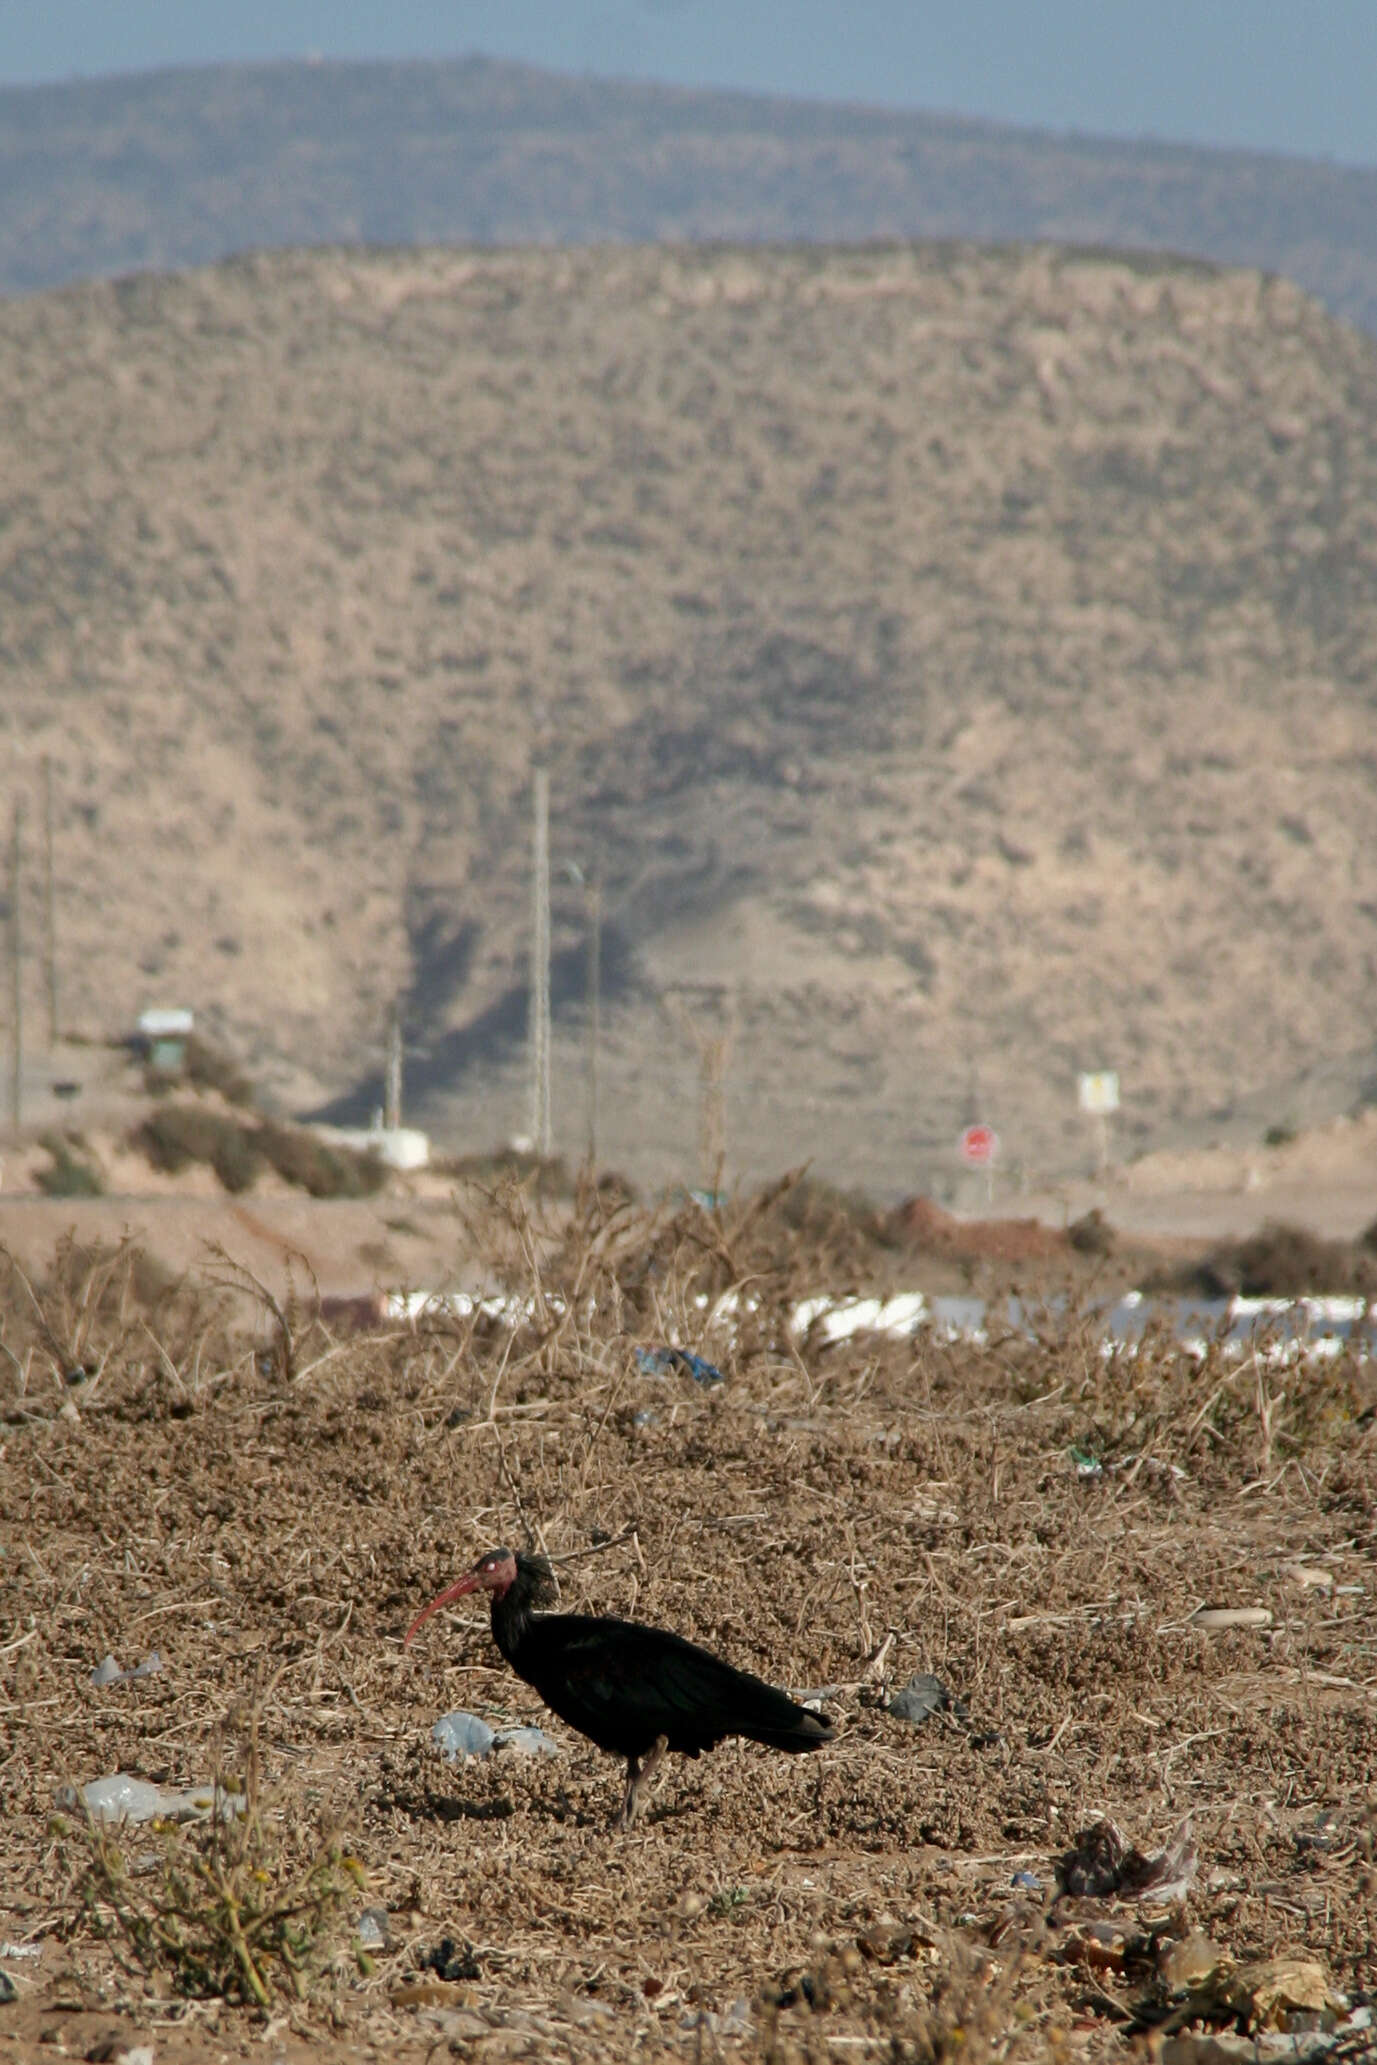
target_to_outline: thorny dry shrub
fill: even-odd
[[[36,1170],[36,1180],[41,1191],[48,1197],[93,1197],[103,1194],[104,1183],[82,1135],[75,1130],[61,1131],[54,1129],[43,1134],[40,1144],[49,1157],[48,1164]]]
[[[86,1399],[93,1398],[109,1364],[135,1347],[141,1356],[152,1350],[158,1365],[178,1392],[186,1390],[188,1361],[191,1382],[201,1370],[209,1341],[216,1361],[227,1346],[225,1307],[207,1295],[205,1285],[175,1279],[129,1236],[114,1244],[81,1242],[69,1234],[59,1242],[51,1268],[36,1284],[8,1250],[0,1246],[0,1379],[7,1370],[14,1388],[0,1393],[14,1412],[51,1410],[53,1393],[80,1386]]]
[[[217,1771],[211,1792],[213,1810],[203,1822],[144,1830],[58,1816],[53,1827],[68,1854],[75,1898],[93,1933],[149,1976],[166,1975],[177,1994],[269,2009],[276,1995],[304,2001],[336,1951],[345,1908],[367,1884],[362,1866],[334,1836],[303,1840],[294,1815],[273,1818],[263,1792],[256,1708],[243,1721],[241,1769]]]
[[[1307,1294],[1348,1294],[1377,1298],[1377,1256],[1365,1235],[1355,1242],[1325,1239],[1307,1228],[1270,1220],[1252,1235],[1220,1244],[1199,1260],[1161,1274],[1157,1287],[1214,1298],[1245,1297],[1301,1297]]]
[[[267,1168],[313,1197],[357,1197],[375,1194],[386,1179],[386,1167],[374,1151],[361,1152],[323,1139],[309,1128],[267,1118],[245,1120],[236,1113],[184,1098],[158,1105],[130,1136],[131,1145],[144,1154],[153,1167],[175,1173],[197,1162],[211,1166],[224,1189],[234,1195],[249,1189],[260,1171]]]
[[[543,2057],[837,2057],[836,2037],[910,2060],[1062,2055],[1077,2020],[1108,2047],[1139,2022],[1140,1966],[1086,1968],[1065,1899],[1037,1921],[1070,1834],[1106,1813],[1146,1852],[1192,1814],[1202,1867],[1185,1915],[1242,1959],[1302,1939],[1348,1989],[1370,1983],[1377,1896],[1372,1854],[1377,1472],[1373,1369],[1353,1352],[1289,1366],[1265,1339],[1238,1356],[1221,1337],[1188,1354],[1164,1323],[1131,1356],[1107,1355],[1092,1314],[1050,1307],[986,1342],[792,1334],[785,1322],[797,1297],[831,1287],[829,1255],[782,1237],[767,1198],[641,1210],[586,1190],[558,1217],[509,1187],[469,1197],[467,1267],[504,1293],[503,1308],[439,1304],[415,1323],[337,1335],[309,1304],[215,1262],[216,1288],[141,1286],[132,1254],[70,1255],[42,1284],[6,1275],[0,1365],[0,1889],[30,1887],[28,1913],[0,1909],[0,1941],[63,1930],[92,1987],[108,1967],[45,1835],[57,1787],[117,1769],[174,1783],[205,1782],[228,1709],[255,1694],[268,1796],[301,1826],[287,1847],[288,1876],[310,1868],[309,1829],[348,1826],[394,1935],[372,1974],[335,1962],[329,2012],[390,2054],[437,2039],[417,2023],[444,1939],[471,1944],[473,1976],[441,1995],[481,2056],[485,2030]],[[446,1765],[429,1741],[435,1715],[462,1706],[496,1721],[549,1718],[495,1655],[482,1610],[452,1612],[403,1653],[399,1635],[420,1604],[477,1551],[505,1540],[551,1553],[568,1610],[621,1612],[674,1627],[795,1690],[824,1689],[839,1741],[797,1761],[738,1744],[672,1767],[643,1828],[617,1844],[606,1833],[619,1782],[607,1759],[559,1727],[560,1757]],[[938,1673],[968,1708],[912,1728],[886,1702],[916,1672]],[[634,1349],[670,1341],[714,1363],[724,1383],[641,1367]],[[161,1672],[96,1693],[89,1670],[106,1650],[131,1663],[157,1640]],[[1190,1618],[1205,1601],[1267,1609],[1258,1628],[1205,1635]],[[1035,1876],[1035,1927],[1012,1920],[1011,1875]],[[68,1385],[64,1361],[78,1347],[99,1380]]]

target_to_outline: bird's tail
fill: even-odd
[[[832,1723],[807,1709],[799,1709],[798,1721],[786,1728],[752,1728],[746,1732],[751,1740],[791,1753],[802,1753],[816,1749],[834,1740],[836,1731]]]
[[[833,1740],[836,1732],[832,1724],[821,1715],[797,1703],[782,1691],[759,1680],[746,1680],[751,1692],[738,1701],[735,1732],[761,1744],[794,1754],[812,1751]]]

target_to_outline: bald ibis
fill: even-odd
[[[545,1560],[502,1547],[488,1552],[422,1610],[406,1633],[404,1647],[434,1612],[462,1596],[482,1590],[489,1594],[493,1638],[506,1660],[554,1713],[605,1751],[626,1759],[628,1784],[616,1826],[631,1824],[653,1773],[668,1750],[695,1757],[733,1734],[794,1754],[813,1750],[834,1739],[831,1724],[781,1691],[672,1632],[623,1619],[539,1612],[555,1600],[552,1574]]]

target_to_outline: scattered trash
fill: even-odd
[[[633,1424],[638,1428],[650,1427],[658,1424],[660,1416],[657,1410],[651,1407],[639,1409],[633,1416]]]
[[[933,1315],[927,1299],[921,1292],[899,1294],[887,1299],[835,1299],[827,1294],[802,1301],[794,1309],[790,1321],[791,1332],[803,1337],[816,1325],[823,1340],[833,1343],[867,1331],[901,1339],[911,1337],[919,1326],[928,1323]]]
[[[716,2042],[725,2039],[740,2039],[749,2033],[751,2022],[750,2005],[744,1998],[738,1998],[730,2007],[721,2013],[706,2009],[685,2010],[680,2019],[681,2030],[685,2033],[699,2032],[699,2050],[704,2032]]]
[[[1271,1626],[1273,1617],[1271,1611],[1263,1607],[1230,1608],[1204,1605],[1189,1616],[1188,1625],[1206,1631],[1215,1632],[1233,1629],[1262,1628]]]
[[[139,1680],[160,1672],[163,1667],[159,1652],[155,1650],[143,1662],[129,1669],[122,1669],[113,1655],[107,1654],[91,1674],[89,1681],[94,1688],[101,1689],[114,1684]]]
[[[386,1909],[374,1907],[365,1910],[360,1916],[357,1931],[358,1942],[363,1949],[385,1951],[391,1948],[390,1920]]]
[[[1198,1991],[1229,1961],[1227,1953],[1197,1928],[1182,1940],[1165,1944],[1159,1954],[1159,1968],[1163,1982],[1169,1992],[1175,1994]]]
[[[1332,1591],[1335,1585],[1334,1573],[1322,1567],[1293,1562],[1284,1566],[1285,1575],[1294,1582],[1306,1588],[1327,1590]]]
[[[1056,1949],[1057,1962],[1076,1965],[1092,1970],[1122,1973],[1143,1941],[1137,1930],[1129,1930],[1121,1921],[1084,1918],[1071,1923]]]
[[[503,1749],[509,1749],[518,1754],[555,1756],[562,1755],[561,1745],[535,1725],[513,1725],[495,1730],[478,1716],[459,1710],[442,1716],[432,1727],[432,1739],[450,1762],[469,1758],[484,1759]]]
[[[704,1358],[692,1352],[672,1346],[661,1346],[652,1348],[636,1347],[635,1358],[638,1368],[646,1375],[665,1375],[676,1369],[681,1369],[700,1385],[709,1386],[725,1382],[722,1372]]]
[[[7,1941],[0,1944],[0,1959],[40,1959],[43,1953],[42,1944]]]
[[[494,1736],[494,1749],[509,1749],[521,1755],[536,1756],[558,1756],[562,1754],[561,1746],[536,1725],[521,1725],[498,1730]]]
[[[469,1757],[482,1758],[491,1754],[494,1740],[494,1730],[478,1716],[459,1710],[444,1715],[432,1726],[432,1739],[450,1762]]]
[[[438,1946],[422,1953],[418,1968],[419,1972],[430,1972],[438,1979],[447,1983],[478,1979],[481,1975],[481,1967],[471,1944],[465,1941],[461,1951],[453,1938],[443,1937]]]
[[[1222,2004],[1242,2019],[1250,2033],[1266,2030],[1289,2030],[1293,2025],[1292,2018],[1347,2012],[1348,2001],[1334,1992],[1326,1968],[1315,1959],[1285,1953],[1220,1974],[1217,1993]],[[1303,2020],[1294,2026],[1307,2027]]]
[[[1253,2038],[1213,2031],[1178,2035],[1161,2040],[1160,2065],[1321,2065],[1327,2059],[1350,2061],[1371,2055],[1371,2044],[1362,2040],[1355,2050],[1350,2039],[1360,2032],[1343,2025],[1332,2033],[1266,2033]]]
[[[226,1822],[246,1812],[245,1795],[229,1792],[214,1784],[180,1790],[168,1789],[127,1774],[118,1773],[86,1783],[79,1791],[69,1785],[58,1789],[56,1806],[69,1812],[84,1807],[93,1820],[109,1822],[125,1820],[135,1824],[154,1820],[183,1821],[208,1817],[215,1812]]]
[[[1041,1892],[1041,1882],[1036,1874],[1026,1871],[1018,1871],[1013,1874],[1011,1880],[1011,1885],[1014,1889]]]
[[[1093,1454],[1080,1448],[1073,1444],[1068,1451],[1075,1465],[1077,1477],[1084,1479],[1093,1479],[1103,1475],[1104,1466],[1101,1460]]]
[[[917,1726],[936,1714],[950,1712],[960,1721],[968,1722],[969,1714],[965,1704],[949,1690],[941,1680],[931,1674],[919,1673],[888,1701],[887,1711]]]
[[[0,1970],[0,2004],[10,2004],[17,2000],[18,1992],[13,1981],[7,1974]]]
[[[1297,1952],[1283,1952],[1269,1959],[1235,1967],[1225,1953],[1197,1932],[1162,1958],[1162,1976],[1170,1992],[1186,1995],[1154,2042],[1163,2065],[1269,2065],[1273,2062],[1369,2057],[1373,2054],[1371,2007],[1364,2005],[1350,2012],[1348,1999],[1334,1989],[1323,1963]],[[1199,2031],[1178,2034],[1183,2020],[1198,2021],[1228,2021],[1237,2032]],[[1184,1963],[1175,1962],[1182,1951],[1188,1954]]]
[[[155,2065],[155,2048],[152,2044],[132,2042],[120,2033],[99,2041],[84,2054],[90,2065]]]
[[[1184,1898],[1198,1872],[1198,1857],[1189,1816],[1179,1827],[1167,1848],[1150,1856],[1129,1845],[1115,1823],[1105,1817],[1077,1834],[1074,1848],[1058,1860],[1058,1876],[1063,1891],[1069,1895],[1097,1897],[1114,1894],[1122,1898],[1169,1904]]]

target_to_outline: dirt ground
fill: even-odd
[[[1201,1931],[1223,1972],[1293,1947],[1322,1972],[1335,2015],[1377,1988],[1377,1425],[1377,1375],[1346,1358],[1300,1367],[1182,1352],[1165,1332],[1132,1361],[1107,1362],[1074,1315],[1038,1340],[793,1340],[782,1315],[830,1262],[801,1236],[785,1247],[751,1214],[588,1214],[547,1242],[514,1200],[473,1262],[530,1295],[529,1318],[333,1337],[316,1323],[270,1348],[204,1288],[159,1289],[130,1264],[49,1266],[34,1307],[12,1274],[0,1288],[0,1956],[18,1994],[0,2013],[6,2056],[349,2058],[1029,2059],[1119,2055],[1147,2027],[1249,2027],[1250,2010],[1173,1993],[1163,1968]],[[822,1690],[839,1739],[807,1759],[729,1743],[696,1763],[674,1758],[644,1826],[612,1834],[619,1768],[548,1715],[499,1659],[479,1608],[438,1616],[405,1652],[400,1635],[417,1609],[484,1546],[535,1543],[557,1560],[565,1608],[624,1613],[674,1627],[795,1691]],[[267,1949],[258,1958],[268,2006],[237,2003],[233,1960],[215,1985],[153,1925],[173,1899],[214,1908],[203,1868],[247,1845],[238,1897],[300,1900],[304,2000]],[[249,1835],[146,1828],[117,1837],[124,1877],[57,1791],[118,1770],[180,1787],[228,1774],[250,1797]],[[1102,1816],[1147,1854],[1185,1835],[1199,1857],[1175,1897],[1059,1893],[1058,1860]],[[560,1754],[445,1764],[429,1734],[451,1709],[547,1725]],[[724,1374],[720,1386],[641,1370],[633,1348],[670,1339],[703,1351]],[[886,1705],[915,1672],[935,1673],[962,1705],[914,1726]],[[90,1675],[108,1651],[129,1668],[157,1649],[161,1670],[97,1690]],[[1216,1629],[1191,1620],[1201,1606],[1254,1610],[1252,1625]],[[385,1910],[385,1945],[360,1953],[362,1910]]]

